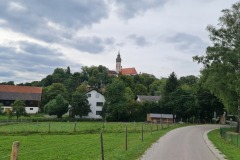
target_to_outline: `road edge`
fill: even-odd
[[[211,152],[220,160],[228,160],[223,157],[227,157],[219,151],[208,138],[207,134],[211,131],[216,129],[211,129],[209,130],[204,132],[203,135],[204,140]]]

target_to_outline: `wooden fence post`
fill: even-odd
[[[48,130],[49,128],[48,132],[50,133],[50,121],[49,124],[48,128],[49,126]]]
[[[152,122],[150,128],[151,126],[151,135],[152,133]]]
[[[103,136],[102,131],[100,135],[101,148],[101,152],[102,160],[104,160],[104,149],[103,140]]]
[[[18,158],[18,153],[20,144],[19,141],[14,141],[16,142],[13,142],[11,155],[10,160],[17,160]]]
[[[161,129],[163,129],[163,125],[162,118],[161,119]]]
[[[238,146],[238,134],[237,136],[237,148]]]
[[[74,132],[76,132],[76,123],[75,121],[74,128]]]
[[[128,146],[128,134],[127,125],[126,127],[125,140],[126,140],[125,143],[125,145],[126,143],[125,148],[127,152]]]
[[[39,129],[39,124],[37,119],[37,132],[38,134],[39,130],[38,127]]]

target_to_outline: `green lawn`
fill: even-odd
[[[56,160],[54,159],[63,160],[80,160],[78,159],[90,160],[101,159],[100,140],[100,134],[64,134],[60,135],[54,134],[43,134],[33,133],[35,134],[22,135],[24,134],[18,135],[17,134],[11,135],[5,135],[0,136],[0,160],[8,160],[10,155],[11,150],[11,146],[14,141],[20,141],[19,160],[43,160]],[[115,131],[111,132],[103,133],[105,157],[106,160],[131,160],[136,159],[142,155],[146,149],[150,147],[159,137],[163,135],[170,130],[181,126],[172,126],[168,128],[162,129],[157,131],[157,127],[151,134],[150,130],[144,132],[144,141],[142,142],[141,136],[141,132],[130,132],[128,135],[128,149],[129,150],[125,151],[125,135],[124,131],[118,133],[114,130],[121,126],[126,126],[126,123],[109,123],[106,127],[108,130],[108,127]],[[93,126],[97,126],[101,124],[94,122],[78,122],[83,123],[82,126],[78,124],[80,128],[88,127]],[[13,126],[23,127],[23,125],[8,125],[6,126],[1,126],[0,129],[4,129]],[[63,123],[56,122],[60,128]],[[26,129],[33,127],[25,124]],[[134,124],[129,123],[128,125],[129,127]],[[65,122],[66,124],[69,122]]]
[[[214,130],[208,133],[208,136],[209,138],[218,149],[225,155],[226,155],[226,158],[230,160],[240,160],[240,148],[239,148],[236,146],[235,146],[229,142],[228,142],[221,138],[219,129],[215,130]]]

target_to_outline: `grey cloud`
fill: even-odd
[[[193,54],[196,54],[196,52],[203,52],[204,48],[206,48],[207,45],[208,44],[203,41],[197,36],[185,33],[178,33],[174,35],[165,39],[166,42],[175,44],[176,48],[182,51],[189,52]]]
[[[136,35],[134,34],[130,35],[126,38],[128,38],[134,41],[135,44],[139,46],[145,46],[149,44],[149,43],[146,39],[145,37]]]
[[[91,36],[93,37],[80,37],[74,38],[74,40],[69,42],[69,46],[70,45],[75,48],[85,52],[96,54],[101,52],[104,51],[106,45],[113,45],[115,43],[115,39],[111,37],[106,38],[104,39],[100,39],[102,38],[95,36]]]
[[[99,22],[104,18],[108,17],[108,7],[105,1],[93,0],[82,0],[78,1],[74,0],[36,0],[21,0],[17,1],[9,0],[2,0],[0,3],[0,19],[3,19],[7,21],[7,23],[1,26],[4,27],[9,28],[15,31],[20,32],[45,41],[48,42],[61,42],[61,40],[66,38],[68,39],[80,28],[86,27]],[[59,29],[57,29],[48,25],[49,22],[56,24]],[[13,3],[17,4],[21,9],[17,9],[17,7],[10,7]]]
[[[11,72],[7,71],[1,71],[0,73],[0,77],[10,77],[15,75]]]
[[[0,46],[0,62],[5,68],[5,72],[9,72],[9,76],[15,74],[16,71],[21,72],[30,72],[42,74],[49,74],[54,68],[64,66],[68,66],[70,63],[66,60],[62,58],[59,57],[63,56],[63,55],[57,51],[52,49],[45,48],[36,44],[23,42],[20,42],[20,46],[21,52],[17,51],[15,47],[8,47]],[[2,76],[3,72],[0,76]]]
[[[118,14],[123,17],[127,19],[133,18],[133,17],[137,16],[137,15],[145,12],[149,9],[154,8],[161,6],[162,6],[168,1],[166,0],[115,0]]]

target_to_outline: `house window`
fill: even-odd
[[[33,110],[33,108],[30,108],[30,110]]]
[[[87,97],[91,97],[91,94],[87,94]]]
[[[96,98],[99,98],[99,93],[97,93],[96,96]]]
[[[102,113],[102,111],[96,111],[96,115],[101,115]]]
[[[103,102],[96,102],[96,106],[103,106]]]

